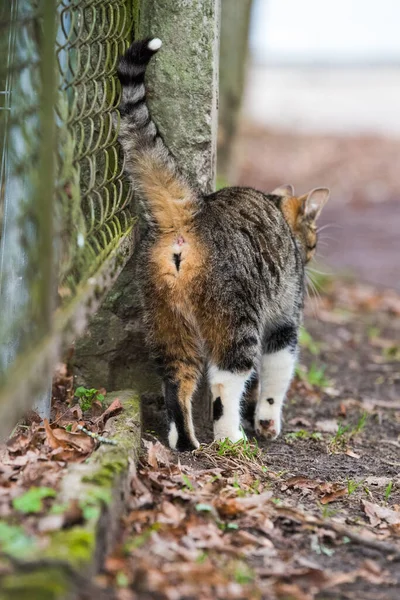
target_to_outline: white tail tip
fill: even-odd
[[[148,44],[148,48],[153,51],[154,51],[158,50],[161,46],[162,45],[162,41],[158,38],[153,38]]]

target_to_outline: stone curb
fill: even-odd
[[[117,442],[117,446],[102,444],[85,463],[71,464],[63,478],[55,502],[62,504],[76,499],[86,515],[85,523],[50,533],[44,544],[40,536],[33,538],[29,552],[22,554],[18,547],[3,552],[16,567],[16,572],[0,575],[0,600],[60,600],[76,598],[86,585],[90,585],[90,577],[99,572],[106,556],[113,548],[120,528],[120,519],[125,509],[130,487],[130,482],[140,450],[141,430],[139,397],[132,389],[107,394],[107,400],[111,402],[118,397],[124,407],[123,413],[107,421],[106,431]],[[96,591],[97,600],[101,599]]]

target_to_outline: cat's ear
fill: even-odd
[[[271,192],[271,195],[273,195],[285,197],[293,197],[294,195],[294,187],[290,184],[283,184],[278,187]]]
[[[301,198],[304,202],[305,211],[305,215],[314,220],[318,218],[324,206],[329,198],[330,192],[328,188],[315,188],[306,195]]]

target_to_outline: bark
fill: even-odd
[[[221,31],[219,88],[220,92],[219,107],[218,154],[218,175],[224,184],[226,182],[235,183],[235,138],[241,106],[246,72],[248,53],[248,37],[252,0],[222,0],[221,9]]]

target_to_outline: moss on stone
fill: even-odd
[[[62,530],[55,532],[51,535],[51,541],[44,554],[49,557],[59,560],[64,560],[69,562],[72,566],[82,568],[83,563],[89,564],[93,558],[96,541],[96,532],[94,527],[90,528],[86,527],[74,527],[68,530]]]
[[[59,600],[63,597],[67,597],[68,593],[70,589],[67,574],[59,568],[51,567],[39,569],[30,573],[17,573],[4,576],[0,578],[0,600],[31,600],[35,599],[46,600]]]
[[[122,457],[120,452],[115,457],[107,457],[107,461],[102,462],[97,470],[93,473],[82,478],[82,482],[104,487],[112,487],[116,477],[126,469],[128,468],[128,461],[127,457]]]
[[[56,503],[50,511],[54,513],[64,511],[71,499],[77,499],[85,517],[84,525],[54,532],[48,535],[48,544],[44,548],[38,537],[28,537],[22,528],[1,522],[3,538],[0,548],[17,558],[21,558],[26,550],[28,560],[43,559],[68,563],[73,568],[80,571],[96,568],[96,553],[100,547],[108,548],[106,541],[98,539],[99,532],[104,531],[114,519],[118,520],[118,502],[121,502],[121,489],[126,483],[130,462],[138,451],[140,443],[140,400],[138,394],[132,390],[125,390],[106,395],[109,404],[118,397],[125,408],[122,413],[112,421],[109,434],[117,441],[117,446],[109,446],[103,445],[83,464],[70,465],[62,483],[62,488]],[[0,600],[29,600],[36,598],[43,600],[58,600],[69,597],[68,577],[61,567],[50,566],[44,569],[39,563],[37,570],[22,575],[18,573],[0,577]]]

